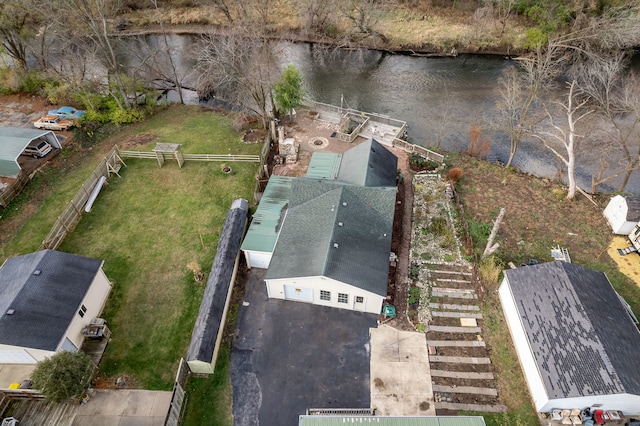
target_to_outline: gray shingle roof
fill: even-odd
[[[52,351],[56,350],[70,323],[79,310],[82,301],[92,282],[102,265],[103,261],[51,250],[45,250],[5,260],[6,261],[0,269],[0,343],[4,344]],[[14,310],[13,315],[6,315],[9,308]],[[41,271],[39,275],[33,275],[36,270]]]
[[[395,187],[389,188],[369,188],[300,178],[293,181],[291,201],[285,222],[265,278],[270,279],[312,276],[325,276],[382,295],[386,295],[388,279],[388,269],[396,191]]]
[[[350,184],[371,187],[391,187],[396,185],[397,161],[397,157],[389,151],[382,145],[373,139],[370,139],[350,149],[343,154],[337,178],[339,181]]]
[[[624,197],[627,204],[627,215],[626,220],[632,222],[640,222],[640,197]]]
[[[242,238],[248,212],[248,201],[243,199],[236,199],[227,214],[218,244],[215,256],[207,283],[186,356],[187,361],[196,360],[202,361],[212,363],[216,340],[221,332],[220,328],[223,322],[224,309],[234,273],[236,258]]]
[[[640,371],[637,367],[640,351],[640,334],[604,273],[568,263],[557,261],[505,271],[517,308],[547,392],[550,398],[562,398],[623,393],[640,394]]]

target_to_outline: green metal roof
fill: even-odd
[[[0,176],[13,177],[17,176],[20,171],[20,167],[18,163],[18,158],[27,146],[33,140],[43,136],[50,144],[56,148],[61,148],[60,144],[55,135],[52,131],[47,130],[7,127],[0,127]]]
[[[337,178],[339,181],[355,185],[371,187],[387,187],[396,186],[397,161],[397,157],[374,139],[370,139],[350,149],[343,154]]]
[[[388,270],[396,192],[396,188],[374,188],[346,185],[340,183],[299,178],[293,181],[289,211],[265,278],[272,279],[311,276],[325,276],[380,295],[387,295]]]
[[[334,426],[357,425],[396,426],[485,426],[485,422],[482,416],[457,416],[409,417],[384,417],[380,416],[360,417],[338,416],[309,416],[301,415],[299,418],[299,426]]]
[[[292,177],[272,175],[263,194],[250,226],[248,230],[241,248],[243,250],[266,252],[272,252],[276,244],[287,209],[289,201],[291,195]]]
[[[306,177],[311,178],[333,180],[337,178],[342,156],[341,154],[329,153],[313,153],[307,172]]]

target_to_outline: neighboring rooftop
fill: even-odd
[[[299,417],[299,426],[342,426],[348,424],[386,426],[485,426],[485,422],[482,416],[444,416],[422,417],[394,417],[372,416],[359,417],[347,416],[317,416],[303,415]]]
[[[627,205],[627,215],[626,220],[632,222],[640,222],[640,197],[636,196],[627,196],[625,198]]]
[[[640,394],[640,371],[637,367],[640,350],[640,333],[604,273],[565,262],[557,261],[505,271],[518,311],[547,392],[551,399],[622,393]]]
[[[19,346],[52,351],[56,350],[72,319],[76,315],[87,292],[103,263],[99,260],[51,250],[42,250],[34,253],[7,259],[0,269],[0,344]]]
[[[349,184],[370,187],[395,187],[397,174],[397,157],[374,139],[370,139],[344,152],[342,156],[339,171],[337,176],[337,180]]]
[[[286,214],[291,193],[291,183],[294,178],[284,176],[272,175],[264,192],[260,201],[259,207],[253,216],[250,229],[250,236],[244,240],[241,249],[248,250],[266,252],[271,252],[274,250],[280,231],[282,223]]]

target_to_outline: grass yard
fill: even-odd
[[[141,160],[125,159],[127,166],[121,169],[121,179],[114,175],[98,197],[91,212],[84,216],[74,231],[65,240],[59,250],[105,260],[104,270],[114,285],[104,313],[113,334],[100,368],[101,385],[111,385],[116,377],[125,376],[131,387],[170,390],[179,358],[185,355],[205,284],[196,284],[187,264],[195,260],[207,273],[214,257],[220,231],[232,201],[241,197],[251,199],[257,163],[227,163],[234,171],[230,174],[223,174],[220,162],[188,162],[181,168],[169,159],[161,169],[155,160]],[[174,106],[163,111],[145,122],[130,126],[94,148],[99,154],[88,156],[78,167],[56,172],[59,176],[51,184],[51,193],[41,207],[3,251],[3,256],[25,253],[36,249],[61,211],[99,161],[114,143],[129,149],[151,150],[157,142],[181,143],[185,153],[229,153],[258,154],[262,145],[244,145],[228,117],[188,106]]]

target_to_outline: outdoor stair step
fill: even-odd
[[[444,402],[435,402],[435,408],[442,410],[464,411],[485,412],[490,412],[497,413],[506,412],[506,407],[503,405],[472,404]]]
[[[436,311],[432,311],[432,316],[435,317],[459,318],[469,318],[482,319],[483,317],[481,313],[460,312]]]
[[[437,274],[450,274],[455,275],[472,276],[472,273],[468,272],[457,271],[437,270],[431,270],[430,273]]]
[[[448,278],[439,278],[437,277],[435,278],[436,282],[449,283],[463,283],[470,284],[473,283],[469,280],[465,280]]]
[[[465,299],[477,299],[477,295],[476,295],[474,290],[461,289],[445,288],[432,288],[432,297],[445,297]]]
[[[427,332],[431,331],[435,332],[454,333],[481,333],[481,327],[473,327],[451,326],[447,326],[429,325]]]
[[[439,356],[435,355],[433,356],[429,356],[429,361],[432,363],[442,362],[443,363],[451,363],[474,364],[491,364],[490,358],[486,357],[467,357],[445,356]]]
[[[493,388],[478,387],[468,386],[455,386],[437,385],[433,384],[432,387],[434,392],[458,393],[497,396],[497,390]]]
[[[427,340],[427,345],[434,347],[485,347],[486,345],[484,341],[477,341],[473,340],[469,341],[458,341],[436,340]]]
[[[479,311],[480,309],[478,306],[474,305],[451,304],[441,303],[429,303],[429,307],[434,309],[447,310],[451,310],[474,311]]]
[[[493,373],[489,372],[462,372],[441,370],[437,370],[431,369],[430,373],[432,377],[441,377],[450,378],[467,379],[490,380],[494,379]]]

